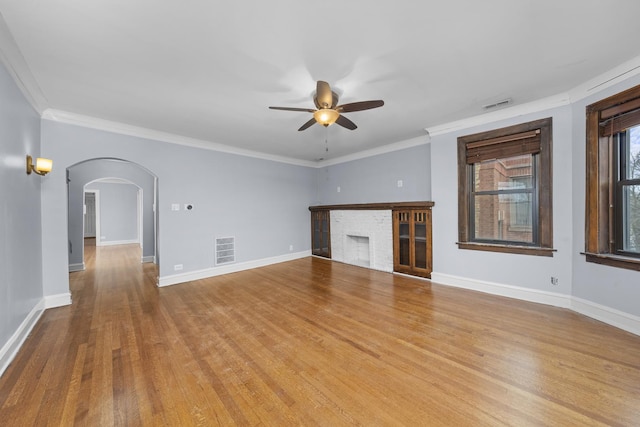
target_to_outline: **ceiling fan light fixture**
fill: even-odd
[[[332,109],[321,109],[314,112],[313,115],[316,122],[324,126],[328,126],[336,122],[336,121],[340,115],[336,110]]]

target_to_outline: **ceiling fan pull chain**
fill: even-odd
[[[325,128],[325,153],[327,153],[327,155],[329,151],[328,146],[328,128],[329,127]]]

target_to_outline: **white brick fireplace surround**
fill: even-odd
[[[331,256],[333,260],[366,267],[387,272],[393,272],[393,226],[391,210],[332,210],[330,216]]]

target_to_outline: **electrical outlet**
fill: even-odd
[[[106,236],[100,236],[100,240],[106,240]]]
[[[559,282],[557,277],[553,277],[553,275],[550,280],[551,284],[554,286],[558,286],[558,282]]]
[[[293,251],[293,245],[289,245],[289,251]]]
[[[183,270],[183,264],[178,264],[174,265],[174,271],[178,271]]]
[[[341,188],[339,185],[337,188],[337,192],[340,193],[341,192]]]
[[[403,186],[403,180],[398,180],[397,182],[397,186],[398,188],[402,188]]]
[[[180,204],[176,203],[172,203],[174,204],[171,204],[171,210],[174,211],[179,211],[180,209]]]

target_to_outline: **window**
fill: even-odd
[[[586,110],[587,120],[586,216],[585,251],[587,261],[619,267],[640,270],[640,86],[633,88],[588,106]]]
[[[552,244],[551,177],[551,118],[531,122],[458,138],[459,206],[459,248],[549,256],[553,253]]]

